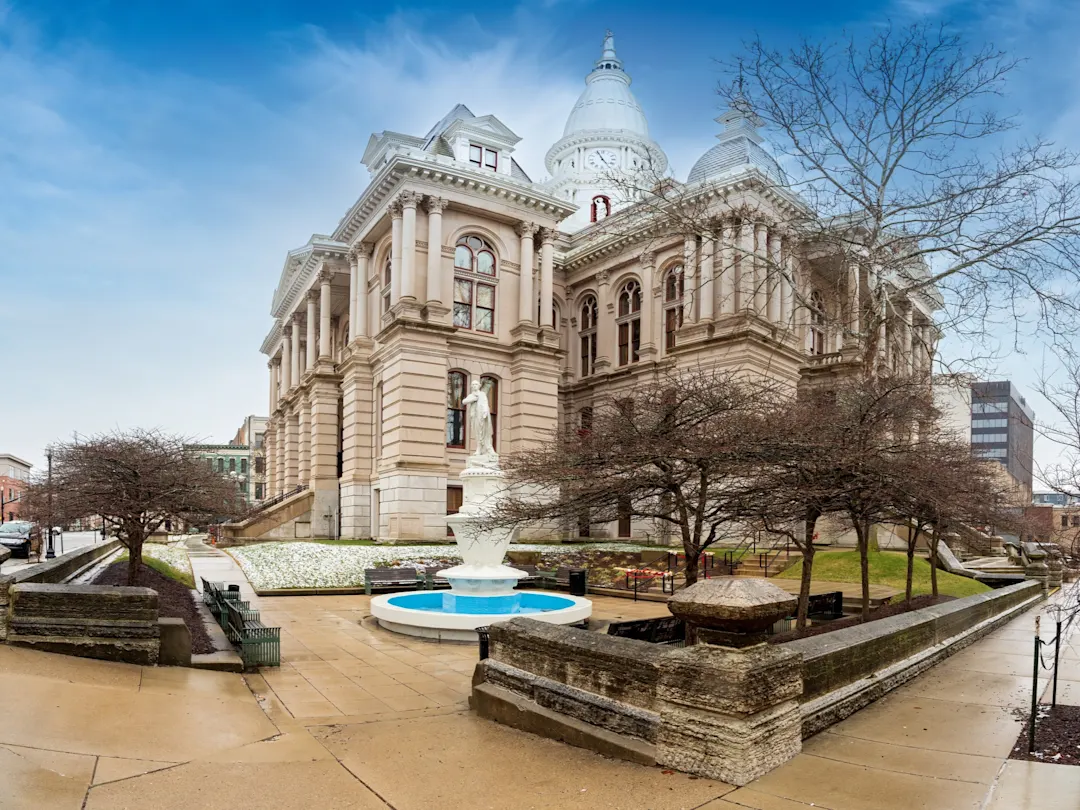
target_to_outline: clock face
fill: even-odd
[[[598,149],[590,153],[587,159],[587,163],[590,168],[598,171],[615,169],[617,167],[618,159],[617,155],[614,151],[606,149]]]

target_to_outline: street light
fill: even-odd
[[[53,541],[53,513],[52,508],[53,502],[52,479],[52,462],[53,452],[51,446],[47,450],[48,472],[48,524],[47,529],[48,535],[47,544],[46,559],[51,559],[56,558]]]

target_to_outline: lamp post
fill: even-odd
[[[47,534],[48,532],[47,544],[46,559],[51,559],[55,558],[55,554],[53,542],[53,517],[52,508],[53,502],[52,479],[52,462],[53,452],[51,447],[47,449],[48,474],[48,519]]]

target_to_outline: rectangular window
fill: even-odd
[[[476,327],[477,331],[492,333],[494,329],[495,287],[484,284],[476,284]]]
[[[989,443],[993,444],[998,443],[1006,443],[1008,438],[1008,433],[987,433],[983,434],[979,433],[974,433],[972,436],[972,443]]]
[[[486,168],[497,169],[497,151],[490,149],[485,149],[485,160],[484,164]]]
[[[248,471],[248,459],[241,459],[240,464],[240,473],[245,475]]]
[[[463,488],[459,486],[448,486],[446,493],[446,515],[457,514],[463,504]],[[453,530],[447,525],[447,536],[453,536]]]
[[[1008,402],[972,402],[972,414],[987,414],[1008,413]]]
[[[382,311],[384,314],[390,311],[391,303],[391,291],[389,287],[384,292],[382,296]]]
[[[455,326],[462,328],[472,328],[472,282],[455,278],[454,285],[454,301],[453,322]]]
[[[1061,519],[1061,527],[1063,528],[1067,528],[1068,526],[1068,516],[1064,515],[1062,515],[1060,521]]]
[[[630,332],[628,323],[623,323],[618,326],[618,341],[619,363],[620,367],[629,363],[629,350]]]
[[[675,347],[676,335],[676,330],[682,326],[683,318],[683,311],[681,306],[667,309],[665,312],[665,350],[670,351]]]
[[[631,322],[631,362],[638,362],[640,358],[639,354],[641,335],[641,326],[640,319],[636,319]]]
[[[1072,527],[1073,526],[1080,526],[1080,516],[1074,515],[1071,518]]]
[[[972,429],[993,428],[1008,428],[1008,419],[1002,419],[998,418],[986,419],[978,418],[972,422]]]
[[[255,457],[255,474],[263,474],[265,471],[265,461],[264,457]]]
[[[470,153],[469,162],[477,166],[482,166],[483,162],[483,147],[473,144],[470,147]]]
[[[224,464],[224,458],[217,458],[217,471],[220,473],[224,473],[225,469]]]
[[[593,332],[592,334],[582,335],[580,341],[580,361],[581,377],[590,376],[595,370],[595,364],[597,352],[597,335]]]
[[[258,482],[255,486],[255,500],[262,500],[264,496],[264,485]]]
[[[1004,448],[978,448],[973,450],[976,455],[985,458],[998,458],[1002,459],[1007,458],[1007,450]]]

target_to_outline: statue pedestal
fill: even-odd
[[[513,591],[519,579],[527,575],[502,563],[509,545],[517,534],[517,530],[482,526],[484,519],[495,512],[503,495],[503,473],[498,468],[498,456],[479,456],[475,454],[469,458],[469,466],[459,476],[463,486],[463,503],[458,513],[447,517],[447,524],[453,529],[456,544],[465,563],[442,572],[438,576],[446,578],[455,592],[471,595],[503,595]]]

